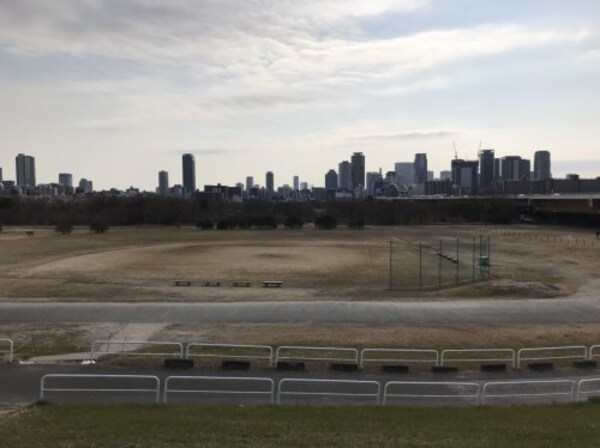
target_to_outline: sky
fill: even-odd
[[[181,154],[195,153],[198,185],[244,182],[247,175],[263,186],[266,171],[274,171],[276,185],[291,184],[294,175],[314,186],[324,186],[324,174],[357,151],[365,153],[367,171],[393,170],[395,162],[412,161],[416,152],[427,152],[430,171],[448,170],[456,145],[458,158],[476,158],[479,147],[496,149],[496,156],[520,155],[531,159],[535,150],[551,150],[554,176],[575,172],[587,177],[600,176],[600,0],[233,0],[0,0],[0,163],[6,179],[15,179],[15,154],[24,153],[36,157],[37,183],[56,182],[60,171],[93,180],[95,189],[137,187],[151,191],[157,186],[159,169],[169,171],[171,184],[181,183]]]

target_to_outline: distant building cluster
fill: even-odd
[[[77,187],[74,186],[72,173],[58,173],[58,182],[54,183],[36,183],[36,173],[35,158],[31,156],[23,154],[18,154],[15,159],[15,166],[16,180],[3,179],[3,171],[0,167],[0,196],[11,196],[18,195],[40,197],[60,197],[71,196],[81,194],[90,194],[94,192],[92,181],[84,178],[80,179]]]
[[[204,185],[202,190],[197,189],[195,158],[193,154],[182,154],[182,184],[170,184],[168,171],[158,171],[158,185],[155,192],[159,196],[181,198],[193,196],[213,202],[225,201],[240,202],[249,200],[304,201],[344,200],[374,198],[390,198],[432,196],[461,196],[563,194],[580,194],[600,193],[600,177],[595,179],[580,179],[578,175],[572,174],[563,179],[552,178],[551,155],[547,150],[536,151],[533,160],[533,168],[530,160],[517,155],[497,157],[494,149],[482,149],[475,160],[467,160],[456,157],[450,162],[450,169],[440,171],[438,177],[429,169],[427,153],[416,153],[413,160],[400,161],[394,164],[394,169],[389,171],[366,171],[365,155],[361,152],[354,152],[349,159],[339,162],[337,169],[331,168],[324,175],[324,187],[316,187],[302,181],[298,175],[293,176],[291,184],[276,185],[274,171],[266,171],[263,186],[255,182],[254,176],[246,176],[245,183],[239,182],[235,186],[215,185]],[[146,193],[132,187],[124,191],[115,189],[94,193],[93,181],[83,178],[75,185],[72,173],[58,173],[58,183],[37,184],[35,158],[24,154],[17,154],[15,161],[16,180],[5,180],[0,166],[0,195],[20,195],[42,197],[61,197],[92,194],[107,194],[115,196],[134,196]]]

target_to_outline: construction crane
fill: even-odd
[[[458,159],[458,153],[456,145],[457,144],[453,141],[454,152],[455,160]]]

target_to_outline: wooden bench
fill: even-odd
[[[249,287],[251,286],[251,282],[239,281],[237,281],[233,283],[234,288],[235,287]]]
[[[174,287],[175,286],[191,286],[192,282],[190,281],[184,280],[177,280],[173,282]]]
[[[263,281],[262,283],[264,288],[271,287],[280,287],[284,284],[283,283],[282,281]]]
[[[201,284],[201,285],[205,287],[219,287],[221,286],[221,282],[217,281],[206,281]]]

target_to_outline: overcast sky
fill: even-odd
[[[171,183],[181,183],[181,153],[195,153],[198,184],[243,182],[247,174],[263,185],[265,171],[274,170],[276,184],[291,183],[294,175],[316,186],[323,186],[325,172],[358,150],[365,154],[367,171],[391,170],[395,161],[412,161],[416,152],[428,152],[430,170],[448,170],[455,140],[460,158],[475,158],[480,144],[498,154],[531,157],[538,148],[552,151],[554,175],[576,172],[586,176],[600,176],[600,0],[239,0],[0,0],[0,163],[6,179],[15,179],[15,155],[20,152],[35,156],[38,182],[56,182],[59,171],[92,179],[96,188],[136,186],[154,190],[159,169],[168,170]]]

